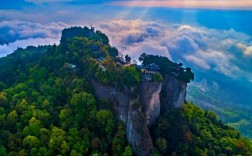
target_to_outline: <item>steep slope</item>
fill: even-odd
[[[151,126],[156,123],[157,119],[159,118],[161,109],[160,98],[160,94],[162,86],[162,82],[151,82],[144,79],[142,79],[140,86],[140,101],[142,105],[142,110],[145,115],[147,124],[149,126]]]
[[[115,113],[118,119],[125,123],[126,127],[127,141],[131,144],[134,151],[140,155],[150,155],[153,149],[152,139],[151,138],[149,130],[145,121],[146,120],[144,114],[142,113],[138,98],[133,98],[129,95],[135,92],[134,88],[132,91],[128,90],[120,91],[115,88],[110,86],[106,86],[99,83],[94,82],[92,83],[94,88],[96,97],[101,101],[104,100],[109,101],[113,104],[112,106]]]
[[[174,77],[169,75],[165,75],[162,87],[161,98],[162,96],[161,100],[162,112],[166,112],[174,108],[179,108],[183,105],[185,101],[186,93],[187,83],[183,82],[184,81],[179,81]]]

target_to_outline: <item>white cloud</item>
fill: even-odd
[[[51,45],[55,43],[56,44],[60,43],[59,42],[59,40],[56,41],[55,39],[51,38],[44,39],[42,38],[28,38],[30,39],[22,40],[18,40],[14,42],[7,45],[8,44],[0,45],[0,57],[3,57],[11,53],[18,48],[26,48],[28,46],[33,45],[31,46],[46,45]]]
[[[240,43],[239,44],[238,42],[237,47],[241,49],[244,55],[247,56],[252,55],[252,46],[248,46],[244,44]]]
[[[211,69],[211,66],[206,62],[202,59],[201,59],[198,57],[191,55],[187,55],[189,56],[185,55],[184,58],[186,60],[192,63],[201,68],[206,69]]]
[[[16,48],[20,47],[24,48],[30,45],[46,45],[50,44],[59,43],[60,38],[61,36],[61,32],[67,25],[63,23],[55,23],[55,22],[44,24],[27,22],[23,21],[18,21],[14,20],[16,21],[4,21],[0,22],[0,57],[6,56],[7,54],[12,53]]]
[[[18,40],[22,40],[32,38],[55,38],[55,39],[60,37],[61,32],[63,28],[67,27],[67,25],[63,23],[57,22],[58,23],[53,22],[45,24],[35,23],[23,21],[13,20],[15,21],[4,21],[0,22],[0,44],[10,43],[15,41]]]
[[[171,56],[170,56],[167,48],[159,45],[158,46],[158,42],[149,41],[145,41],[145,42],[138,44],[140,43],[135,43],[135,44],[126,48],[121,52],[124,54],[128,54],[133,57],[133,58],[137,60],[137,59],[142,53],[153,54],[163,56],[167,56],[165,57],[171,58]]]

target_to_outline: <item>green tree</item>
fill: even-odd
[[[39,147],[40,143],[40,141],[36,136],[32,136],[28,135],[28,136],[24,138],[23,143],[23,145],[29,148],[38,147]]]
[[[76,150],[71,150],[70,156],[83,156],[75,151]]]
[[[125,136],[126,138],[126,134],[124,126],[121,123],[118,127],[118,130],[115,135],[113,139],[112,146],[112,152],[114,156],[119,156],[123,154],[126,143]]]
[[[85,124],[89,125],[93,125],[92,122],[94,121],[96,114],[96,103],[93,95],[91,94],[86,93],[84,92],[80,92],[82,93],[74,94],[72,97],[70,101],[70,103],[75,114],[75,119],[80,125]],[[84,121],[86,122],[83,122]]]
[[[65,140],[67,139],[65,137],[66,133],[63,129],[53,126],[52,130],[49,143],[49,148],[55,152],[53,153],[59,153],[63,152],[63,153],[69,150],[68,145]]]
[[[5,92],[1,92],[0,95],[0,105],[1,107],[5,107],[6,109],[8,102],[8,98],[7,100],[6,93]]]
[[[39,137],[39,134],[40,130],[42,127],[41,121],[36,119],[37,118],[33,117],[29,120],[29,126],[26,126],[23,130],[23,134],[26,136],[30,135]]]
[[[8,115],[7,117],[7,121],[9,125],[13,125],[17,122],[18,118],[18,114],[17,114],[16,110],[12,110]]]
[[[128,147],[125,147],[125,153],[124,151],[123,156],[132,156],[132,150],[130,146],[126,146]]]
[[[155,143],[155,144],[163,155],[164,155],[167,149],[167,142],[165,138],[158,138]]]
[[[98,111],[96,115],[98,126],[100,129],[101,134],[106,134],[107,137],[111,137],[113,131],[115,127],[115,121],[113,115],[113,113],[109,110],[101,110],[99,111]]]
[[[7,156],[7,153],[5,147],[1,146],[0,147],[0,155],[3,156]]]
[[[131,59],[132,58],[128,55],[126,55],[125,58],[126,62],[130,63]]]
[[[72,116],[72,110],[70,109],[63,109],[60,111],[59,118],[60,116],[61,127],[66,130],[68,128],[72,126],[73,124],[73,120],[74,120]]]

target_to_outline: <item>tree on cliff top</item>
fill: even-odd
[[[144,66],[149,64],[154,63],[158,65],[159,65],[160,70],[159,71],[164,77],[166,74],[175,76],[176,78],[186,83],[190,83],[189,82],[194,80],[194,74],[188,66],[184,72],[184,68],[182,68],[183,64],[181,63],[178,64],[171,61],[166,57],[154,55],[148,55],[145,53],[144,53],[140,55],[139,60],[140,61],[142,61],[142,63]],[[177,72],[178,72],[176,75],[172,74],[174,68],[179,69]]]

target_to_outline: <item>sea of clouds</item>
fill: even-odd
[[[15,20],[13,21],[4,21],[0,22],[0,57],[6,56],[6,55],[11,53],[19,47],[24,48],[30,45],[38,46],[39,45],[57,44],[59,43],[59,39],[61,35],[61,32],[67,25],[63,23],[57,22],[59,23],[51,22],[53,23],[43,24],[30,22]]]
[[[196,87],[206,93],[210,91],[216,95],[210,98],[216,99],[218,95],[221,102],[234,101],[238,103],[243,100],[244,105],[248,103],[252,104],[252,98],[247,98],[251,92],[252,80],[252,49],[252,37],[244,33],[238,32],[232,29],[228,30],[222,30],[212,29],[190,25],[176,24],[172,24],[154,21],[132,20],[113,20],[108,22],[98,23],[95,27],[101,30],[108,35],[111,45],[116,47],[124,55],[129,54],[133,59],[137,60],[140,54],[144,53],[165,56],[176,62],[182,62],[184,65],[192,68],[196,75],[196,82],[189,84]],[[25,48],[30,45],[39,45],[58,44],[61,36],[61,31],[70,25],[60,22],[54,22],[43,24],[18,20],[0,21],[0,57],[3,57],[11,53],[19,47]],[[196,102],[201,99],[195,99]],[[224,100],[223,95],[226,96]],[[232,98],[235,97],[236,101]]]
[[[252,66],[252,40],[251,36],[245,34],[231,29],[229,30],[221,30],[211,29],[204,27],[198,27],[189,25],[173,24],[159,22],[136,20],[114,20],[105,23],[97,24],[95,28],[100,29],[108,35],[111,43],[113,46],[117,47],[122,54],[129,54],[132,58],[137,60],[138,56],[142,53],[152,54],[166,56],[173,61],[180,62],[197,70],[214,71],[235,79],[242,78],[252,81],[252,68],[248,68]],[[55,22],[44,24],[21,21],[13,20],[15,21],[4,21],[0,22],[0,57],[6,56],[7,54],[12,53],[17,47],[25,47],[29,45],[37,45],[58,44],[61,34],[62,29],[69,26],[67,24],[59,22]]]

